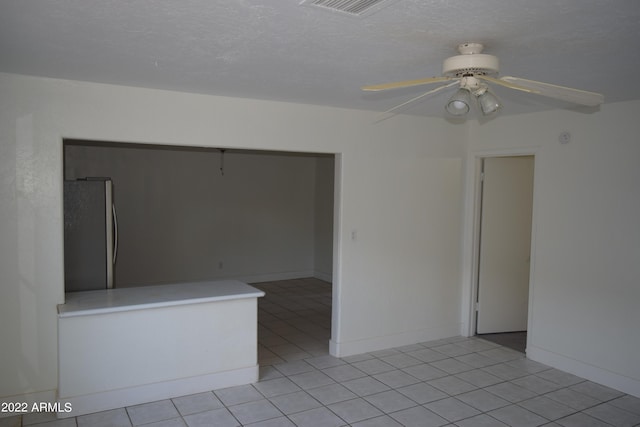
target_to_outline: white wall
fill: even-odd
[[[340,354],[353,354],[400,345],[404,341],[425,341],[436,335],[458,336],[460,288],[460,228],[462,205],[462,160],[454,154],[463,139],[447,141],[447,135],[425,130],[426,141],[382,143],[369,142],[365,149],[360,150],[352,164],[343,168],[358,171],[352,185],[358,189],[348,197],[343,194],[341,201],[352,208],[350,213],[343,216],[342,233],[344,240],[341,268],[351,270],[342,276],[344,283],[339,296],[348,307],[342,312],[348,320],[341,324],[343,336],[352,338],[343,343],[332,342],[333,348]],[[351,277],[350,272],[361,272]],[[460,130],[450,126],[452,132]],[[367,317],[360,313],[371,313]]]
[[[470,179],[474,156],[516,150],[536,153],[529,351],[531,356],[639,396],[640,310],[636,309],[640,298],[640,252],[639,144],[640,124],[637,119],[640,101],[607,105],[594,115],[563,111],[499,118],[481,125],[453,126],[443,120],[401,116],[374,125],[375,113],[280,103],[207,96],[0,74],[0,334],[3,350],[0,354],[0,399],[55,398],[57,383],[56,304],[63,302],[62,173],[62,138],[67,138],[201,146],[213,146],[224,140],[227,147],[292,151],[337,153],[334,277],[335,301],[331,351],[340,355],[454,335],[462,329],[460,303],[468,290]],[[572,132],[573,141],[561,146],[556,140],[563,129]],[[462,228],[466,251],[461,263]],[[463,187],[466,196],[463,221]]]
[[[219,150],[175,149],[72,144],[65,147],[65,179],[90,176],[110,176],[114,182],[115,201],[118,208],[119,246],[115,274],[117,288],[204,279],[236,278],[248,282],[312,276],[315,270],[316,251],[327,251],[317,255],[323,259],[332,259],[332,216],[315,215],[317,204],[332,209],[333,191],[316,192],[316,156],[254,151],[226,151],[222,160]],[[322,239],[328,240],[330,244],[315,248],[315,242]],[[223,159],[224,175],[220,171]]]
[[[328,157],[317,157],[315,165],[314,236],[314,276],[329,282],[332,282],[333,260],[333,226],[334,204],[334,179],[335,169],[333,156]]]
[[[640,101],[604,105],[601,111],[594,114],[560,111],[499,118],[483,125],[475,125],[469,147],[469,157],[515,150],[535,150],[534,212],[529,331],[527,354],[532,358],[633,394],[640,397],[640,327],[640,285],[640,166],[639,121]],[[570,144],[559,144],[558,137],[562,131],[570,131],[572,138]]]
[[[466,146],[466,127],[452,126],[444,120],[402,116],[375,124],[375,113],[281,103],[218,97],[0,74],[0,286],[0,340],[4,343],[0,363],[0,397],[33,394],[32,398],[54,398],[57,385],[56,304],[63,302],[62,171],[62,138],[201,146],[224,146],[235,148],[337,153],[336,184],[338,196],[335,230],[334,290],[339,303],[334,308],[332,350],[338,355],[456,335],[460,329],[460,226],[462,202],[462,169]],[[351,240],[352,231],[356,231],[356,240]]]

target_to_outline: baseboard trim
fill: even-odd
[[[72,411],[58,413],[58,418],[65,418],[145,403],[218,389],[235,386],[248,384],[257,382],[259,377],[259,365],[223,372],[144,385],[79,396],[60,398],[58,400],[63,408],[67,402],[71,404]]]
[[[333,280],[332,273],[328,273],[317,271],[315,271],[312,276],[313,277],[320,280],[330,283],[332,283]]]
[[[578,376],[594,382],[640,398],[640,381],[635,379],[624,376],[590,364],[585,363],[575,359],[530,345],[527,348],[527,357],[532,360]]]
[[[332,339],[329,344],[329,348],[330,354],[336,357],[343,357],[408,345],[436,340],[450,337],[457,336],[460,327],[457,323],[450,328],[434,329],[424,329],[416,331],[412,331],[389,335],[369,338],[360,340],[337,342]]]
[[[254,283],[266,282],[282,280],[299,279],[313,277],[315,272],[312,269],[307,271],[294,271],[290,272],[268,273],[255,275],[241,276],[234,276],[233,279],[241,281],[249,284]]]
[[[204,278],[195,278],[186,281],[205,281],[236,280],[250,284],[255,283],[293,279],[300,279],[312,277],[315,277],[317,273],[313,270],[304,270],[300,271],[293,271],[247,275],[228,275],[212,276]],[[125,288],[159,285],[173,284],[178,283],[175,281],[159,281],[161,282],[156,282],[137,284],[121,284],[120,287]]]

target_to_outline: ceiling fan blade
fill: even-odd
[[[426,85],[456,79],[458,78],[453,77],[449,77],[444,76],[440,77],[433,77],[421,79],[412,80],[396,82],[367,86],[363,86],[361,89],[364,91],[380,91],[399,88],[403,88],[417,86]]]
[[[486,76],[481,76],[486,80],[514,89],[520,90],[536,94],[577,104],[582,105],[596,107],[604,102],[604,96],[598,93],[580,90],[521,78],[509,76],[504,76],[498,79],[490,78],[486,78]]]
[[[571,88],[540,82],[525,79],[516,77],[505,76],[500,79],[506,81],[517,84],[515,85],[532,89],[537,93],[541,95],[574,103],[587,106],[598,106],[604,102],[604,96],[599,93],[592,92]]]
[[[455,81],[442,86],[436,88],[426,92],[407,101],[381,113],[379,116],[382,117],[399,109],[422,98],[450,87],[458,84],[459,79],[455,79]],[[376,121],[383,120],[380,119]]]
[[[503,86],[513,89],[523,91],[528,93],[541,94],[540,91],[518,85],[505,80],[502,78],[496,78],[484,75],[477,75],[473,77]]]

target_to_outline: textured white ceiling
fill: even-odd
[[[456,54],[455,47],[460,42],[477,41],[486,44],[485,52],[500,57],[502,75],[510,75],[604,93],[606,102],[640,99],[640,89],[635,76],[640,66],[640,0],[398,0],[366,17],[354,17],[300,4],[298,0],[0,0],[0,72],[6,72],[229,96],[284,101],[382,111],[420,94],[429,88],[402,89],[380,93],[362,93],[359,86],[440,75],[442,59]],[[566,107],[570,105],[501,88],[495,88],[505,105],[502,115]],[[443,104],[455,88],[427,98],[403,113],[444,117]]]

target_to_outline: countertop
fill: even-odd
[[[262,297],[265,293],[245,283],[234,280],[222,280],[220,281],[206,281],[123,288],[65,293],[65,304],[58,305],[58,318],[92,315],[144,309],[229,300]]]

